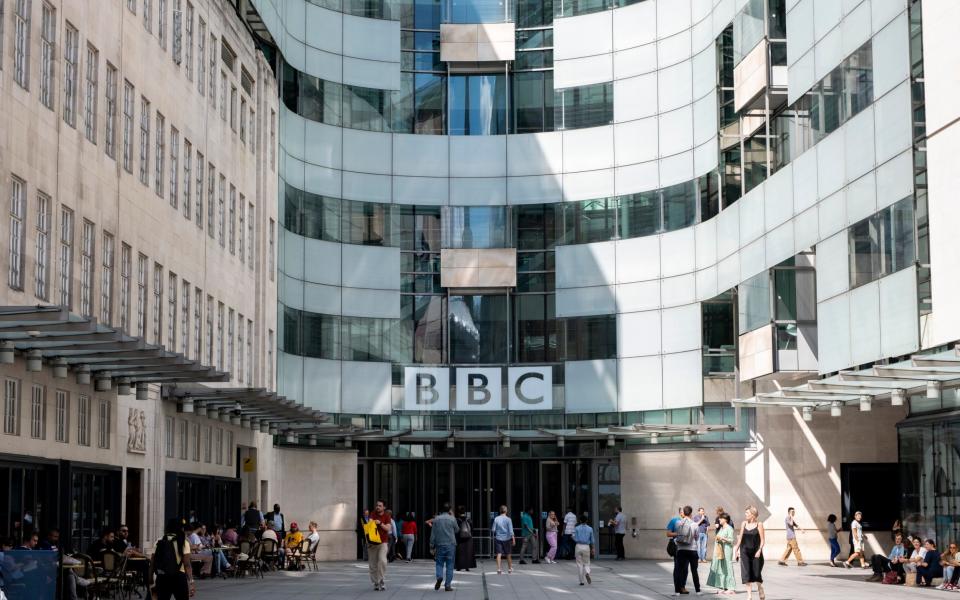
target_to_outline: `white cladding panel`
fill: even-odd
[[[566,413],[616,412],[617,408],[617,360],[574,361],[565,363],[565,382],[564,393]]]

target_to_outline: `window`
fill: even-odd
[[[175,127],[171,127],[170,140],[170,168],[169,197],[170,205],[176,210],[178,207],[178,196],[179,190],[178,183],[180,175],[179,168],[179,143],[180,139],[179,132]]]
[[[40,98],[42,104],[52,110],[54,106],[55,90],[55,67],[56,19],[56,10],[48,3],[44,2],[42,9],[41,52],[41,65]]]
[[[125,80],[124,85],[123,114],[123,118],[122,127],[123,131],[122,164],[125,171],[132,174],[132,153],[133,135],[134,105],[134,87],[130,82]]]
[[[506,133],[506,76],[502,74],[480,74],[476,75],[456,75],[449,78],[449,135],[497,135]]]
[[[121,251],[121,276],[120,299],[120,326],[123,331],[127,333],[131,332],[130,325],[130,305],[132,262],[132,248],[127,244],[122,242]]]
[[[215,366],[214,359],[213,343],[214,337],[213,296],[207,294],[206,311],[206,328],[207,332],[206,341],[206,364],[210,366]]]
[[[220,53],[222,61],[232,75],[235,73],[236,54],[232,49],[225,39],[221,38]]]
[[[240,103],[239,121],[240,131],[240,137],[241,143],[246,143],[246,121],[245,121],[247,110],[246,105],[247,107],[246,99],[241,96]]]
[[[11,378],[5,379],[4,392],[3,423],[3,433],[11,435],[19,435],[20,407],[20,384],[19,380]]]
[[[137,0],[127,0],[127,7],[130,12],[135,15],[136,14]]]
[[[217,105],[216,78],[216,55],[217,39],[215,35],[211,34],[210,39],[209,66],[209,81],[208,96],[211,107],[215,109]]]
[[[107,71],[106,88],[106,111],[105,134],[105,152],[107,156],[115,159],[116,153],[116,133],[117,99],[118,73],[116,68],[107,61],[106,67]]]
[[[222,121],[226,122],[227,118],[227,105],[228,101],[227,82],[227,77],[225,72],[221,71],[221,90],[220,94],[221,98],[220,103],[220,116]]]
[[[164,454],[166,458],[174,458],[175,432],[175,420],[173,416],[165,416],[164,419],[165,426],[164,427]]]
[[[90,446],[90,441],[89,435],[90,431],[90,421],[91,417],[90,410],[90,397],[81,393],[78,397],[78,412],[77,435],[77,443],[84,446]]]
[[[234,445],[234,435],[233,431],[226,431],[226,458],[227,466],[233,466],[235,450]]]
[[[145,186],[149,186],[150,146],[150,112],[151,108],[150,103],[146,98],[141,96],[140,140],[140,155],[139,178],[141,183]]]
[[[204,427],[202,436],[203,450],[203,459],[205,463],[210,463],[212,459],[212,427],[208,425]]]
[[[85,97],[85,135],[88,141],[94,144],[97,144],[97,101],[98,87],[99,53],[97,49],[91,45],[88,44],[86,58]]]
[[[229,198],[229,252],[234,255],[236,251],[236,189],[234,185],[230,183],[229,190],[230,191]]]
[[[67,21],[64,49],[64,61],[65,65],[64,74],[64,98],[63,117],[65,122],[72,127],[76,127],[78,58],[79,32]]]
[[[848,229],[850,272],[850,287],[857,287],[898,271],[915,263],[916,259],[915,224],[913,197],[909,196],[882,210],[874,215],[855,224]]]
[[[232,308],[228,310],[227,331],[227,339],[226,370],[232,373],[234,372],[234,355],[235,333],[235,326],[234,311]]]
[[[167,325],[167,347],[174,351],[177,347],[177,320],[178,282],[176,274],[172,272],[168,272],[168,283],[167,300],[168,304]]]
[[[267,267],[270,280],[274,281],[275,261],[275,232],[274,221],[271,217],[269,221],[268,236],[268,262]]]
[[[161,48],[166,50],[166,39],[167,33],[166,29],[167,25],[167,4],[166,0],[158,0],[158,22],[157,37]]]
[[[266,384],[267,389],[273,389],[274,385],[273,383],[274,363],[274,334],[273,330],[268,330],[267,359],[266,369],[267,371]]]
[[[231,85],[229,111],[229,122],[232,131],[237,132],[237,86]]]
[[[41,300],[48,300],[50,239],[51,198],[40,191],[37,196],[36,241],[36,248],[35,257],[36,261],[35,278],[35,296]]]
[[[156,114],[156,129],[155,152],[155,176],[154,178],[156,195],[163,199],[164,194],[165,160],[165,138],[166,136],[164,116],[158,111]]]
[[[162,318],[163,296],[163,266],[156,262],[154,265],[153,290],[154,301],[152,311],[153,335],[154,344],[162,345]]]
[[[194,324],[193,336],[194,340],[193,359],[197,361],[202,361],[202,317],[203,297],[201,288],[194,287],[194,306],[193,310]]]
[[[98,447],[105,449],[110,448],[111,410],[111,403],[109,399],[102,398],[99,403],[98,436]]]
[[[554,121],[556,129],[571,129],[589,127],[609,124],[613,118],[613,93],[612,84],[608,82],[563,89],[555,92],[554,108],[555,112]]]
[[[69,392],[62,390],[56,390],[55,397],[55,441],[65,443],[69,443],[69,417],[70,413],[69,400]]]
[[[88,317],[93,316],[93,288],[95,251],[95,225],[84,218],[82,225],[81,240],[81,288],[80,309],[81,315]]]
[[[204,155],[198,151],[196,157],[196,201],[194,211],[195,220],[197,228],[201,229],[201,234],[203,227],[204,193]]]
[[[152,0],[144,0],[143,5],[143,21],[144,29],[148,32],[152,32]]]
[[[275,155],[276,143],[276,114],[274,110],[271,110],[270,115],[270,164],[271,170],[274,170],[276,157]]]
[[[45,427],[46,423],[46,391],[43,385],[33,384],[31,392],[31,438],[44,440],[46,437],[46,431]]]
[[[239,211],[239,218],[238,253],[241,264],[245,262],[245,246],[246,230],[245,226],[246,208],[246,202],[243,194],[240,194]]]
[[[193,154],[192,145],[189,140],[184,139],[183,166],[183,217],[189,220],[191,218],[192,184],[192,166]]]
[[[206,89],[206,71],[205,54],[206,32],[206,23],[202,18],[198,17],[197,54],[197,91],[202,97],[205,93]],[[188,12],[191,6],[188,3]]]
[[[146,337],[147,323],[147,305],[148,299],[147,295],[148,261],[147,257],[139,253],[138,258],[137,321],[137,335],[145,341]]]
[[[249,112],[249,127],[248,131],[249,143],[249,148],[251,153],[255,153],[255,122],[256,124],[255,113],[252,107]]]
[[[24,244],[24,231],[26,183],[18,178],[13,176],[11,185],[10,208],[9,258],[8,281],[9,287],[16,290],[23,290]]]
[[[218,302],[217,309],[217,320],[216,343],[216,365],[219,371],[224,371],[224,330],[225,308],[224,304],[222,302]]]
[[[616,319],[615,315],[602,315],[598,316],[570,318],[564,320],[566,329],[565,360],[569,361],[606,359],[615,357],[617,345]]]
[[[207,204],[207,231],[209,239],[214,239],[215,235],[214,202],[215,204],[215,185],[216,179],[215,168],[212,163],[208,163],[207,167],[207,196],[206,200]]]
[[[174,0],[173,21],[173,60],[175,64],[180,65],[182,61],[183,53],[182,25],[183,15],[181,8],[181,0]]]
[[[180,423],[179,458],[185,461],[188,457],[188,438],[189,434],[188,427],[188,422],[185,420],[181,420]]]
[[[112,234],[104,231],[103,236],[102,259],[101,288],[101,306],[100,319],[101,323],[107,325],[112,323],[112,293],[114,262],[114,238]]]
[[[180,326],[182,340],[181,341],[180,353],[186,358],[190,350],[190,315],[191,317],[190,304],[191,297],[190,290],[190,285],[188,281],[184,280],[182,282]]]
[[[74,220],[73,211],[65,207],[61,207],[60,218],[60,239],[58,267],[59,271],[59,305],[72,309],[72,283]]]
[[[247,213],[248,253],[248,267],[252,272],[254,269],[254,252],[255,248],[254,243],[255,243],[254,236],[254,207],[253,203],[248,203]]]
[[[225,247],[225,223],[226,181],[225,176],[221,174],[219,178],[218,196],[217,207],[218,212],[217,221],[217,230],[219,243],[221,247]]]
[[[245,321],[243,315],[238,313],[237,318],[237,367],[234,378],[237,383],[243,383],[245,372],[245,355],[246,349],[244,343],[244,335]]]
[[[215,431],[215,440],[214,444],[215,450],[215,461],[218,465],[223,463],[223,429],[218,427]]]
[[[247,360],[246,383],[249,387],[253,385],[253,366],[254,362],[253,351],[253,322],[249,318],[247,321],[247,329],[246,346]]]
[[[30,65],[29,61],[31,16],[31,0],[15,0],[14,17],[15,32],[14,47],[14,81],[24,89],[29,89],[29,73]]]

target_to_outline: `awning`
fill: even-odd
[[[185,412],[191,412],[261,431],[276,434],[300,431],[305,428],[314,428],[330,418],[324,413],[317,411],[263,388],[216,388],[194,383],[163,384],[162,398],[177,402]]]
[[[751,398],[733,400],[734,405],[759,407],[770,406],[800,408],[805,419],[812,418],[813,411],[829,409],[833,416],[839,416],[846,405],[856,405],[862,412],[871,410],[874,402],[889,402],[894,406],[903,406],[908,396],[920,394],[931,400],[939,400],[944,390],[960,389],[960,350],[956,348],[935,353],[914,355],[909,359],[889,364],[877,365],[866,369],[842,371],[836,375],[822,379],[812,380],[802,385],[759,394]]]

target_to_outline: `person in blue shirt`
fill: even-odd
[[[530,548],[530,553],[533,564],[539,564],[539,548],[538,531],[534,524],[533,514],[535,513],[533,508],[527,508],[527,510],[521,514],[521,534],[523,541],[521,548],[519,564],[526,564],[524,557],[527,553],[528,545]]]
[[[672,542],[677,526],[681,521],[683,517],[683,507],[679,507],[678,512],[667,524],[665,533],[667,538]]]
[[[575,557],[578,569],[579,584],[584,586],[584,579],[588,584],[592,584],[591,573],[591,559],[594,554],[594,548],[595,540],[593,528],[588,523],[588,516],[582,513],[579,518],[579,524],[574,528],[573,539],[575,546]]]
[[[867,580],[877,582],[881,581],[886,573],[892,570],[897,572],[899,577],[904,574],[903,565],[907,561],[902,535],[898,533],[895,537],[895,544],[888,556],[877,554],[871,557],[871,564],[874,575]]]
[[[494,520],[492,528],[494,537],[494,548],[496,557],[497,569],[498,575],[502,574],[502,558],[505,554],[508,566],[508,573],[512,573],[512,548],[515,542],[515,538],[512,521],[507,514],[507,507],[504,505],[500,507],[500,513]]]

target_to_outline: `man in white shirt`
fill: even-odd
[[[563,519],[564,528],[560,544],[561,550],[561,554],[560,558],[570,560],[574,558],[574,548],[573,535],[577,522],[577,518],[572,509],[568,508]]]
[[[203,553],[204,548],[202,540],[199,534],[202,524],[187,535],[187,541],[190,545],[191,552],[190,553],[191,559],[202,562],[201,577],[209,577],[212,571],[213,557],[210,552]]]

